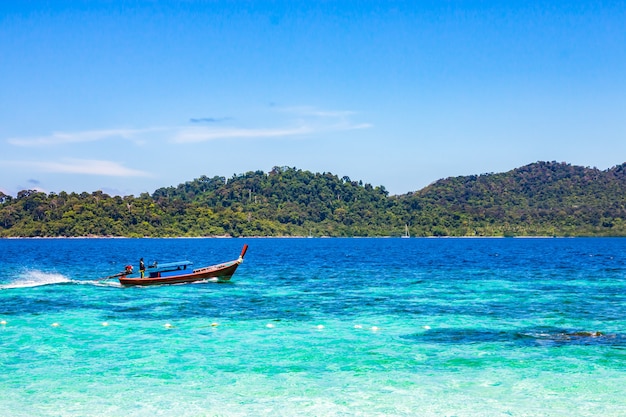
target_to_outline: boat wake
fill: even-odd
[[[37,287],[47,285],[62,284],[75,282],[62,274],[50,272],[45,272],[37,270],[29,270],[20,274],[11,282],[4,284],[0,284],[0,289],[7,289],[24,288]]]
[[[121,287],[120,283],[115,279],[111,279],[105,280],[102,279],[98,280],[76,281],[71,282],[86,285],[92,285],[100,287]]]

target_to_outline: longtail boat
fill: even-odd
[[[111,277],[117,277],[121,285],[126,286],[142,286],[172,284],[190,283],[207,280],[215,278],[219,282],[229,281],[242,261],[249,246],[245,243],[238,259],[223,263],[191,270],[192,263],[188,261],[184,261],[160,264],[155,263],[147,267],[143,278],[140,273],[133,273],[132,266],[127,266],[125,270]]]

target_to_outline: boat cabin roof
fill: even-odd
[[[193,263],[189,261],[180,261],[176,262],[162,263],[154,262],[156,263],[147,267],[148,271],[151,272],[169,271],[181,269],[185,269],[189,266],[193,265]]]

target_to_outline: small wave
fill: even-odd
[[[57,284],[69,283],[73,282],[72,280],[62,274],[49,272],[45,272],[37,270],[30,270],[22,273],[12,282],[6,284],[0,285],[0,289],[25,288]]]
[[[72,283],[84,285],[91,285],[99,287],[121,287],[120,283],[116,280],[89,280],[87,281],[72,281]]]

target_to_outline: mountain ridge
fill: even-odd
[[[384,186],[374,186],[330,173],[314,173],[291,167],[275,167],[269,172],[251,171],[228,178],[203,176],[179,185],[159,188],[151,194],[143,193],[139,196],[110,196],[100,191],[90,193],[44,193],[31,190],[21,191],[16,198],[0,193],[0,237],[70,236],[287,236],[399,236],[407,224],[412,236],[626,236],[626,163],[604,170],[556,162],[539,161],[504,172],[442,178],[415,192],[390,196]]]

